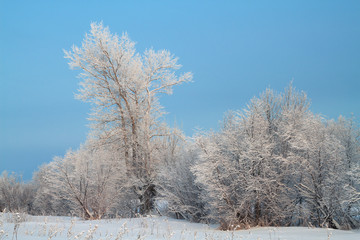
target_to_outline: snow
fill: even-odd
[[[229,231],[223,231],[217,230],[217,225],[209,225],[196,223],[192,223],[182,220],[177,220],[164,217],[151,216],[143,218],[84,221],[78,218],[65,217],[35,216],[27,216],[25,221],[19,224],[17,239],[20,240],[67,239],[82,239],[113,240],[140,239],[147,240],[162,239],[185,240],[190,239],[203,240],[216,240],[220,239],[227,240],[237,239],[246,240],[321,240],[319,239],[328,240],[360,240],[360,230],[350,231],[346,231],[330,229],[320,229],[301,227],[266,227],[252,228],[247,230]],[[4,215],[0,215],[0,240],[13,239],[13,234],[16,223],[13,223],[9,217]]]

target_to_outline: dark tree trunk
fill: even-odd
[[[142,195],[139,196],[140,204],[140,214],[145,215],[150,213],[150,212],[154,207],[154,199],[156,195],[156,192],[155,185],[151,183],[148,184],[144,186],[144,190],[145,189]]]

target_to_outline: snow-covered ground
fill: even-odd
[[[0,213],[0,240],[6,239],[16,239],[16,234],[13,238],[14,228],[18,227],[17,240],[26,240],[39,239],[43,240],[54,239],[86,239],[107,240],[114,239],[118,240],[133,239],[145,239],[149,240],[158,239],[176,239],[181,240],[194,239],[201,240],[205,239],[210,240],[226,239],[227,240],[237,239],[246,240],[314,240],[360,240],[360,231],[344,231],[329,229],[319,229],[299,227],[271,227],[253,228],[248,230],[230,231],[224,231],[216,230],[217,226],[191,223],[181,220],[176,220],[163,217],[151,217],[131,219],[120,219],[89,221],[83,221],[77,218],[61,217],[48,217],[26,216],[25,221],[18,224],[14,223],[16,216],[14,217]]]

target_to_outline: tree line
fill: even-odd
[[[166,50],[157,51],[150,49],[141,54],[136,52],[135,45],[125,33],[121,36],[113,34],[100,23],[92,23],[90,31],[85,37],[80,47],[74,46],[64,53],[71,68],[80,70],[80,88],[76,97],[92,105],[89,119],[92,124],[88,139],[76,150],[70,150],[62,157],[56,157],[49,163],[41,166],[30,183],[24,183],[15,175],[10,175],[4,172],[0,178],[0,210],[21,211],[38,215],[69,215],[92,219],[118,217],[133,217],[149,214],[164,214],[197,222],[203,221],[220,223],[222,229],[245,228],[255,226],[310,226],[344,229],[358,228],[360,223],[360,131],[354,119],[341,117],[336,121],[327,119],[311,112],[309,100],[304,92],[298,91],[291,84],[281,93],[268,89],[250,101],[246,108],[240,111],[231,111],[226,114],[218,131],[199,132],[191,138],[187,137],[178,129],[167,126],[163,118],[164,112],[158,98],[163,94],[171,94],[173,86],[192,81],[191,73],[177,73],[181,66],[176,57]]]

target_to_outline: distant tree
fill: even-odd
[[[33,204],[33,198],[35,194],[35,186],[31,183],[24,183],[21,177],[14,174],[9,175],[5,170],[0,177],[0,210],[2,211],[6,209],[6,211],[15,212],[24,212],[28,213],[32,212]]]
[[[109,146],[97,148],[89,144],[83,146],[77,151],[68,151],[64,158],[55,158],[53,162],[49,163],[39,178],[42,186],[42,192],[39,192],[38,197],[43,197],[43,193],[51,197],[53,206],[58,206],[65,202],[65,206],[68,206],[67,212],[88,219],[100,219],[106,214],[113,213],[124,191],[121,185],[124,181],[126,172],[122,167],[121,163],[118,158],[118,152],[114,149],[109,149]]]
[[[69,59],[70,68],[77,68],[81,70],[81,88],[77,97],[82,100],[91,103],[93,108],[90,119],[93,123],[93,135],[105,143],[117,142],[125,163],[124,167],[130,184],[139,201],[139,213],[147,213],[152,207],[156,192],[154,182],[154,178],[157,161],[153,156],[156,151],[155,138],[169,134],[167,127],[158,120],[163,113],[158,102],[159,94],[171,94],[173,86],[190,81],[192,77],[190,73],[186,73],[178,77],[175,73],[181,66],[177,63],[177,59],[166,50],[158,51],[148,50],[142,55],[136,53],[135,45],[125,33],[120,37],[110,33],[109,29],[103,27],[101,23],[93,23],[89,34],[86,35],[81,47],[74,46],[71,51],[65,51],[65,57]]]

